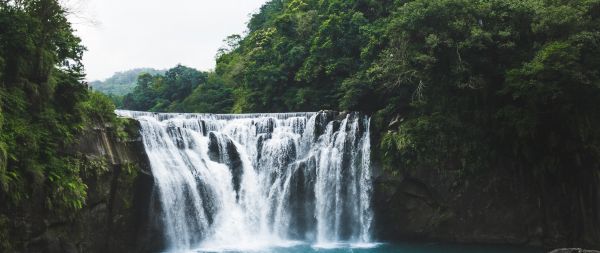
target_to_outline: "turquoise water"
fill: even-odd
[[[241,252],[260,253],[352,253],[543,253],[544,251],[540,249],[524,247],[504,246],[476,245],[447,244],[433,243],[397,243],[391,244],[387,243],[365,244],[360,245],[354,244],[318,245],[313,245],[298,243],[276,247],[237,249],[214,249],[209,248],[199,249],[191,252],[197,253],[220,252],[243,253]]]

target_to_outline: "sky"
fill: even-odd
[[[84,54],[83,61],[86,71],[88,81],[106,79],[116,72],[143,67],[149,67],[159,69],[167,69],[179,64],[206,71],[214,68],[216,51],[224,45],[223,41],[228,35],[235,34],[243,35],[251,14],[256,13],[267,0],[62,0],[63,4],[70,10],[69,19],[87,50]]]

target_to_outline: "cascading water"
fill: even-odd
[[[369,118],[356,113],[340,114],[332,112],[302,113],[226,115],[210,114],[176,114],[123,111],[116,111],[119,115],[137,119],[141,125],[141,134],[151,165],[162,208],[161,215],[168,247],[173,251],[183,251],[197,248],[240,249],[280,245],[293,241],[306,241],[318,244],[344,242],[369,243],[373,214],[370,206],[371,192]]]

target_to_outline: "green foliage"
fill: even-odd
[[[43,185],[53,169],[59,148],[73,139],[76,132],[82,128],[81,115],[74,105],[84,98],[87,91],[80,81],[82,67],[80,61],[83,50],[79,39],[73,35],[72,30],[64,15],[64,11],[56,1],[5,1],[0,4],[0,56],[5,61],[1,71],[2,83],[0,90],[4,120],[0,135],[1,145],[6,157],[7,170],[1,170],[2,191],[0,195],[4,202],[17,203],[28,196],[26,189],[28,184]]]
[[[98,93],[88,91],[82,79],[84,75],[81,60],[84,49],[67,20],[65,11],[56,0],[28,0],[26,1],[0,1],[0,214],[10,210],[18,210],[27,206],[39,206],[40,203],[32,203],[33,195],[45,200],[44,206],[47,210],[40,211],[68,217],[85,204],[87,187],[81,177],[85,166],[82,160],[65,152],[85,129],[97,124],[110,123],[119,124],[113,112],[114,106],[110,99]],[[7,249],[7,245],[0,245],[0,251]]]
[[[206,83],[201,84],[187,97],[183,101],[177,111],[194,112],[226,113],[231,111],[234,102],[232,89],[224,85],[224,82],[216,74],[210,74],[206,82]]]
[[[226,86],[233,89],[233,112],[315,111],[325,109],[361,111],[373,115],[374,158],[381,159],[387,172],[397,173],[424,168],[455,170],[464,176],[475,176],[503,168],[527,181],[543,195],[558,184],[565,200],[581,195],[582,201],[564,208],[586,217],[587,208],[597,213],[590,186],[600,184],[600,111],[597,105],[600,93],[600,0],[572,1],[536,0],[515,1],[421,0],[380,1],[360,0],[274,0],[266,3],[248,24],[248,35],[231,43],[219,53],[215,72]],[[191,104],[200,104],[202,99],[188,99]]]
[[[390,112],[390,116],[399,115],[408,119],[392,134],[399,143],[406,140],[435,149],[416,153],[423,160],[420,164],[438,160],[428,156],[432,154],[447,161],[445,154],[465,160],[457,166],[466,169],[488,168],[501,161],[512,160],[511,165],[540,175],[576,165],[585,170],[598,168],[600,157],[596,150],[584,148],[600,145],[597,130],[590,126],[599,124],[595,103],[600,97],[598,71],[598,28],[589,8],[594,3],[567,3],[536,1],[480,1],[411,1],[397,10],[387,32],[396,35],[370,70],[372,75],[378,78],[388,92],[408,91],[411,95],[406,97],[408,104]],[[407,147],[390,145],[390,137],[386,136],[384,146],[390,154],[406,152]],[[454,140],[447,142],[431,142],[425,139],[417,140],[428,135],[431,141],[454,135]],[[413,124],[433,117],[440,119],[437,123]],[[587,163],[579,161],[584,155]]]
[[[114,112],[116,108],[115,105],[110,98],[103,94],[98,92],[88,92],[88,98],[79,105],[81,110],[86,117],[86,121],[91,121],[95,123],[111,123],[111,121],[115,119]]]
[[[126,95],[123,99],[123,108],[135,110],[154,111],[175,111],[181,108],[180,103],[199,85],[206,82],[208,73],[201,72],[189,67],[179,65],[166,71],[164,75],[151,75],[146,73],[142,74],[138,77],[137,84],[133,92]]]
[[[158,70],[151,68],[138,68],[130,70],[116,73],[112,76],[103,81],[96,80],[89,83],[90,87],[95,90],[110,96],[123,96],[133,91],[137,83],[137,79],[140,74],[146,73],[151,75],[164,74],[165,70]]]
[[[87,185],[85,185],[80,176],[81,168],[81,163],[78,159],[68,158],[64,158],[62,159],[52,159],[48,167],[48,174],[47,176],[49,188],[51,191],[47,199],[46,205],[52,210],[56,212],[66,212],[67,215],[73,211],[83,208],[87,194]]]
[[[358,110],[373,115],[374,155],[382,160],[386,170],[396,173],[424,168],[459,171],[463,175],[475,175],[505,168],[529,181],[543,193],[550,189],[547,182],[556,182],[567,200],[577,194],[570,206],[582,213],[588,208],[598,213],[589,200],[591,185],[599,184],[600,158],[600,71],[600,1],[520,0],[396,0],[271,0],[250,19],[247,36],[231,35],[225,41],[225,46],[217,53],[217,65],[213,74],[178,65],[164,73],[127,74],[127,81],[113,81],[127,87],[136,79],[134,91],[122,97],[123,90],[108,98],[97,93],[88,93],[81,83],[82,70],[80,62],[83,49],[64,16],[64,12],[54,0],[25,1],[0,1],[0,200],[14,204],[27,197],[29,184],[50,188],[47,205],[63,209],[77,209],[83,203],[85,186],[76,176],[84,170],[81,163],[60,153],[87,124],[109,123],[117,126],[119,136],[125,138],[123,124],[113,116],[111,100],[121,108],[137,110],[201,112],[262,112],[336,110]]]
[[[600,164],[598,128],[600,116],[594,101],[600,101],[599,66],[600,2],[596,0],[576,1],[533,0],[521,1],[416,0],[388,1],[353,0],[275,0],[267,2],[250,20],[248,36],[231,35],[225,41],[225,46],[218,52],[216,71],[199,79],[183,77],[195,72],[179,66],[163,75],[142,75],[134,92],[126,96],[123,102],[125,108],[139,110],[201,112],[261,112],[335,110],[356,110],[375,115],[373,127],[376,131],[374,138],[380,149],[374,152],[390,170],[417,169],[423,167],[459,170],[475,174],[490,167],[509,167],[524,171],[534,177],[575,165],[582,171],[597,169]]]
[[[158,97],[158,93],[154,87],[159,85],[157,84],[162,81],[162,76],[153,76],[149,74],[143,74],[138,77],[137,85],[132,93],[127,94],[123,99],[123,108],[127,109],[138,110],[148,110],[154,106]],[[152,83],[156,83],[156,85],[152,85]]]
[[[509,166],[540,169],[538,174],[548,170],[545,160],[564,159],[553,164],[554,169],[571,164],[581,164],[586,168],[596,168],[600,159],[593,147],[597,147],[596,119],[600,119],[593,101],[598,101],[598,19],[598,1],[468,1],[464,0],[406,1],[311,1],[270,1],[250,20],[248,36],[239,40],[218,56],[216,73],[234,90],[233,112],[315,110],[325,109],[358,110],[379,115],[381,121],[374,127],[381,130],[381,153],[389,168],[417,168],[421,167],[456,168],[472,172],[497,165],[502,161],[511,160]],[[585,156],[590,163],[584,165],[576,160],[587,160],[577,156]],[[395,118],[399,123],[388,126]]]

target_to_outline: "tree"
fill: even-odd
[[[180,103],[199,85],[206,82],[208,74],[182,65],[179,65],[166,71],[164,75],[157,74],[153,75],[146,73],[142,73],[137,79],[137,84],[132,93],[127,94],[123,99],[123,108],[135,110],[168,111],[173,111],[180,108]]]

